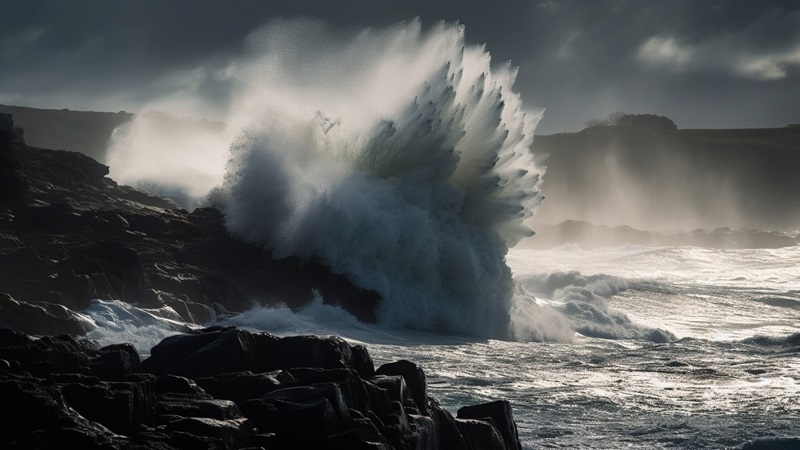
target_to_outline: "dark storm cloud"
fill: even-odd
[[[417,16],[427,25],[441,19],[465,23],[469,42],[485,43],[497,61],[510,60],[520,68],[517,86],[529,108],[548,108],[539,130],[544,133],[580,129],[585,121],[614,111],[647,112],[670,115],[681,127],[777,126],[800,121],[800,105],[790,99],[800,97],[800,3],[793,1],[544,1],[510,1],[488,6],[487,2],[359,1],[226,2],[212,1],[28,1],[0,0],[0,102],[35,106],[117,110],[135,110],[153,102],[169,102],[206,115],[226,101],[230,87],[225,69],[242,52],[242,41],[249,32],[273,18],[303,15],[320,18],[344,29],[355,30],[369,26],[382,26]],[[205,99],[202,105],[186,100],[200,96]]]

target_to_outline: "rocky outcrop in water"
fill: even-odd
[[[134,348],[126,344],[98,348],[93,342],[68,336],[34,338],[8,329],[0,329],[0,448],[82,449],[227,449],[250,448],[279,449],[316,448],[324,449],[513,450],[521,449],[509,404],[503,401],[461,408],[456,419],[427,394],[425,374],[418,365],[404,360],[375,368],[366,348],[335,338],[304,336],[279,338],[266,333],[250,333],[239,329],[217,327],[169,337],[152,349],[150,357],[141,362]]]
[[[180,209],[171,201],[120,185],[107,177],[107,167],[80,153],[49,150],[27,146],[8,115],[0,115],[0,325],[35,334],[82,334],[88,325],[77,317],[74,312],[87,308],[92,299],[120,300],[192,323],[205,323],[217,315],[249,309],[255,304],[284,304],[297,309],[312,300],[315,291],[321,293],[327,302],[340,305],[362,320],[374,321],[378,295],[358,288],[314,261],[291,258],[276,260],[265,249],[237,240],[227,232],[222,214],[213,208],[201,208],[191,212]]]

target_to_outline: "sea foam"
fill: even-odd
[[[542,114],[524,112],[519,95],[512,90],[517,71],[509,64],[494,65],[485,47],[466,44],[463,26],[439,22],[425,31],[418,20],[358,33],[341,32],[314,21],[281,19],[253,32],[246,41],[246,57],[231,63],[227,73],[236,85],[227,122],[228,145],[215,145],[227,161],[224,172],[211,168],[203,171],[203,186],[216,185],[206,199],[224,211],[229,231],[245,240],[266,247],[277,257],[296,256],[316,259],[362,288],[378,292],[383,299],[377,312],[379,324],[443,331],[486,337],[535,339],[564,338],[564,330],[516,333],[511,318],[512,309],[527,318],[538,317],[540,307],[534,302],[513,303],[516,286],[505,260],[507,249],[532,233],[527,223],[542,198],[538,189],[543,169],[530,151],[534,129]],[[196,176],[187,176],[179,165],[161,158],[159,172],[185,175],[161,176],[164,192],[197,193]],[[194,157],[190,150],[182,155],[198,173],[199,160],[219,161],[218,154],[204,146]],[[145,184],[152,189],[160,177],[148,177]]]
[[[293,255],[317,259],[363,288],[374,290],[384,298],[377,315],[380,322],[397,326],[450,331],[490,337],[510,338],[510,313],[514,284],[504,258],[508,248],[532,232],[525,223],[541,199],[538,188],[540,171],[529,150],[538,116],[523,113],[519,96],[510,90],[516,73],[509,65],[492,68],[489,54],[483,47],[465,45],[463,27],[441,23],[424,33],[418,20],[383,30],[369,30],[349,39],[331,39],[332,33],[316,22],[278,22],[256,32],[248,40],[250,59],[240,68],[241,78],[237,110],[244,126],[232,146],[226,176],[214,196],[225,212],[230,231],[246,240],[266,245],[278,257]]]

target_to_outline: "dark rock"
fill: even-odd
[[[101,382],[94,385],[90,385],[79,383],[69,383],[62,386],[61,390],[67,403],[78,411],[83,417],[101,424],[113,431],[122,434],[131,434],[141,425],[154,423],[155,411],[153,407],[155,403],[152,386],[144,382]]]
[[[461,409],[458,414],[480,418],[455,419],[433,399],[426,399],[427,415],[421,413],[403,375],[376,375],[365,381],[352,366],[334,368],[300,367],[263,373],[243,372],[222,373],[193,379],[171,374],[139,373],[138,357],[128,344],[99,348],[93,343],[68,336],[33,338],[11,330],[0,330],[0,423],[0,447],[25,448],[192,449],[197,448],[228,449],[264,446],[268,448],[391,449],[519,449],[509,403],[500,401]],[[226,366],[270,367],[283,363],[280,351],[287,351],[287,342],[298,342],[301,348],[319,350],[311,359],[329,365],[345,365],[349,345],[339,339],[280,339],[267,334],[217,327],[162,340],[164,354],[144,366],[161,370],[179,368],[188,361],[189,372],[202,373],[199,362],[216,363],[209,357],[238,349],[241,353],[221,363]],[[415,365],[403,363],[383,370],[401,369],[415,377],[419,372]],[[504,434],[513,431],[515,437],[504,440]],[[169,364],[158,358],[174,359]],[[194,359],[197,352],[208,354]]]
[[[23,347],[29,345],[33,340],[25,333],[15,330],[7,328],[0,328],[0,348],[15,347]]]
[[[192,442],[192,448],[198,441],[197,437],[200,437],[199,441],[210,443],[215,446],[210,448],[234,449],[244,446],[251,438],[253,434],[253,428],[251,423],[246,419],[224,420],[220,420],[208,418],[194,418],[186,418],[172,422],[166,425],[165,429],[169,432],[176,433],[185,433],[189,436],[179,434],[178,436],[183,436],[186,441]],[[178,442],[182,441],[179,437]]]
[[[0,408],[0,429],[3,433],[19,436],[38,430],[51,430],[57,428],[59,419],[63,414],[60,393],[51,388],[43,386],[35,379],[29,380],[0,380],[0,396],[3,400],[3,405],[14,405]]]
[[[243,417],[236,404],[228,400],[207,399],[175,398],[167,396],[161,396],[158,401],[156,408],[157,415],[173,415],[187,417],[199,417],[210,418],[220,420],[226,420],[241,419]]]
[[[492,425],[486,421],[474,419],[462,419],[458,418],[456,422],[462,435],[463,435],[467,450],[506,450],[507,446],[498,430]]]
[[[491,421],[498,430],[506,443],[506,450],[521,450],[521,446],[518,435],[516,425],[513,419],[513,415],[511,406],[509,402],[504,400],[500,400],[488,403],[460,408],[457,413],[457,417],[461,419],[491,419]]]
[[[312,367],[325,369],[344,368],[352,366],[352,351],[350,345],[338,337],[331,337],[325,338],[317,336],[292,336],[283,338],[278,342],[278,356],[280,363],[280,368],[285,369],[304,367]]]
[[[374,415],[382,421],[390,412],[390,404],[391,402],[389,394],[387,390],[380,387],[372,382],[368,382],[363,384],[366,389],[369,400],[369,406],[370,412],[374,413]],[[376,424],[380,428],[382,425]]]
[[[329,369],[307,368],[287,369],[287,372],[295,379],[297,384],[306,384],[335,383],[341,392],[348,407],[359,411],[365,414],[371,409],[371,400],[368,386],[374,386],[360,378],[357,372],[352,369]]]
[[[457,423],[455,418],[448,411],[442,407],[436,399],[429,397],[428,400],[430,418],[435,422],[435,427],[438,431],[438,447],[444,449],[461,450],[467,448],[464,438]]]
[[[421,414],[427,415],[427,386],[424,372],[420,367],[413,363],[406,360],[401,360],[396,362],[384,364],[375,373],[379,375],[398,375],[402,376],[411,393],[412,398]]]
[[[101,425],[86,419],[68,408],[58,389],[53,386],[44,386],[38,381],[0,380],[0,397],[5,405],[13,405],[13,408],[7,406],[0,408],[0,438],[6,447],[5,443],[13,443],[18,448],[71,449],[96,448],[116,449],[123,447],[117,436]]]
[[[369,381],[383,390],[389,401],[396,402],[406,405],[411,405],[416,406],[404,378],[399,375],[376,375],[369,379]]]
[[[285,304],[295,309],[312,301],[315,290],[329,301],[342,307],[364,320],[374,320],[374,311],[380,300],[376,293],[360,289],[316,261],[298,258],[274,259],[266,249],[239,240],[227,232],[223,214],[213,208],[201,208],[191,212],[179,209],[174,202],[123,186],[107,178],[109,168],[80,153],[49,150],[27,146],[14,129],[10,116],[2,115],[0,127],[0,285],[17,303],[6,303],[7,313],[3,313],[4,325],[37,334],[85,334],[71,315],[51,306],[33,307],[42,304],[58,304],[76,311],[86,309],[93,298],[116,299],[149,307],[171,306],[187,323],[206,323],[214,318],[213,305],[221,305],[226,311],[239,312],[251,308],[254,297],[268,304]],[[368,364],[362,359],[358,370],[369,376]],[[272,367],[251,367],[254,371],[273,370],[282,367],[277,364]]]
[[[27,372],[35,376],[45,377],[58,373],[79,373],[87,375],[91,373],[89,366],[91,360],[89,354],[96,352],[96,348],[84,341],[78,341],[70,336],[62,336],[54,337],[46,336],[18,346],[14,345],[0,346],[0,358],[17,362],[20,370]]]
[[[11,114],[0,114],[0,146],[20,145],[24,145],[24,139],[22,133],[15,129],[13,120]]]
[[[261,398],[266,394],[280,388],[284,385],[293,383],[295,380],[293,376],[283,371],[277,371],[255,374],[249,371],[220,374],[211,377],[197,378],[197,383],[214,398],[226,399],[236,401],[253,398]]]
[[[146,274],[138,253],[124,242],[115,240],[97,242],[82,250],[79,254],[95,264],[96,271],[102,271],[106,276],[121,300],[131,302],[141,302],[145,295],[151,288],[150,282]],[[161,306],[158,304],[145,304],[144,306]]]
[[[308,448],[321,447],[327,437],[337,431],[341,425],[334,409],[326,398],[316,398],[298,402],[276,400],[272,402],[276,409],[278,419],[277,424],[279,432],[276,433],[283,445],[289,444],[293,448]]]
[[[155,374],[168,373],[194,378],[211,376],[223,373],[248,371],[261,372],[283,369],[310,367],[329,369],[353,367],[352,347],[343,339],[336,337],[298,336],[279,339],[266,333],[252,333],[232,328],[209,328],[189,334],[184,334],[168,337],[152,349],[150,358],[143,362],[144,370]]]
[[[259,398],[243,401],[237,404],[242,414],[251,421],[254,426],[261,432],[269,432],[276,433],[281,431],[279,424],[279,415],[277,406],[273,403],[264,401]]]
[[[156,392],[159,394],[182,394],[194,398],[211,398],[203,389],[196,384],[194,380],[179,376],[167,374],[157,376],[156,387]]]
[[[337,384],[331,383],[322,383],[309,386],[302,386],[279,389],[271,392],[263,396],[262,400],[269,402],[276,400],[282,400],[294,403],[301,403],[305,401],[323,398],[328,400],[330,406],[337,416],[338,421],[343,422],[350,419],[347,405]]]
[[[358,449],[371,450],[387,450],[390,448],[388,443],[382,433],[369,419],[355,419],[349,423],[345,431],[329,436],[325,444],[325,449],[336,450]]]
[[[130,344],[117,344],[101,348],[99,351],[100,354],[91,361],[90,368],[94,375],[104,380],[111,381],[122,381],[129,375],[136,373],[141,372],[141,366],[139,357],[134,347]]]
[[[211,328],[192,334],[184,334],[172,336],[165,339],[151,350],[151,356],[143,362],[143,369],[151,373],[158,374],[169,373],[194,378],[214,375],[227,372],[239,372],[249,370],[256,366],[257,344],[251,333],[231,328]]]
[[[352,348],[352,352],[353,358],[352,367],[359,373],[362,378],[367,379],[375,374],[374,363],[366,347],[362,345],[354,345]]]
[[[156,294],[158,299],[158,303],[164,304],[175,310],[181,317],[185,321],[189,323],[202,324],[210,322],[215,316],[214,310],[209,306],[184,299],[175,298],[171,294],[163,293],[160,295]]]
[[[415,414],[408,414],[410,428],[409,432],[404,435],[404,441],[407,448],[434,449],[438,448],[439,438],[434,420],[429,417]]]
[[[45,335],[61,335],[66,334],[81,335],[86,332],[86,324],[80,320],[76,314],[62,305],[48,303],[34,304],[18,301],[5,293],[0,293],[0,327],[7,327],[27,333]]]
[[[406,413],[402,403],[393,400],[389,405],[389,413],[383,417],[384,428],[384,432],[387,438],[396,446],[403,446],[402,444],[404,436],[410,431],[409,417]]]
[[[0,144],[0,204],[10,206],[23,204],[27,201],[29,187],[28,183],[23,179],[19,171],[20,165],[16,151],[12,150],[7,144]]]

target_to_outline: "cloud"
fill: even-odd
[[[759,55],[749,55],[742,57],[740,61],[735,65],[734,69],[743,76],[759,80],[776,80],[786,78],[788,74],[789,69],[795,66],[800,66],[800,44],[798,47],[790,51]]]
[[[658,67],[664,67],[678,71],[683,70],[691,60],[692,56],[692,50],[685,46],[680,45],[675,39],[671,37],[653,36],[646,40],[639,48],[636,56],[638,60],[647,65]]]
[[[788,77],[792,68],[800,65],[800,12],[785,15],[769,10],[744,28],[711,35],[692,43],[689,38],[661,35],[654,35],[646,38],[637,49],[635,59],[646,68],[655,69],[666,69],[676,72],[690,71],[723,75],[759,81],[769,81],[780,80]]]
[[[488,8],[476,2],[409,0],[386,0],[378,6],[371,0],[324,2],[317,0],[240,0],[221,9],[216,0],[139,0],[134,2],[27,0],[0,0],[0,47],[0,103],[57,108],[137,111],[162,99],[196,93],[208,99],[197,115],[230,102],[230,84],[225,75],[229,63],[241,59],[246,35],[277,17],[309,17],[348,32],[385,26],[419,17],[424,28],[433,27],[439,19],[464,24],[468,43],[485,44],[495,63],[509,61],[520,69],[515,87],[529,110],[548,109],[536,132],[547,133],[581,129],[586,120],[617,111],[668,114],[682,127],[732,127],[795,123],[800,108],[787,99],[799,97],[800,2],[796,0],[728,0],[722,1],[662,0],[507,0],[502,7]],[[729,105],[735,98],[741,108],[721,108],[721,100]]]

